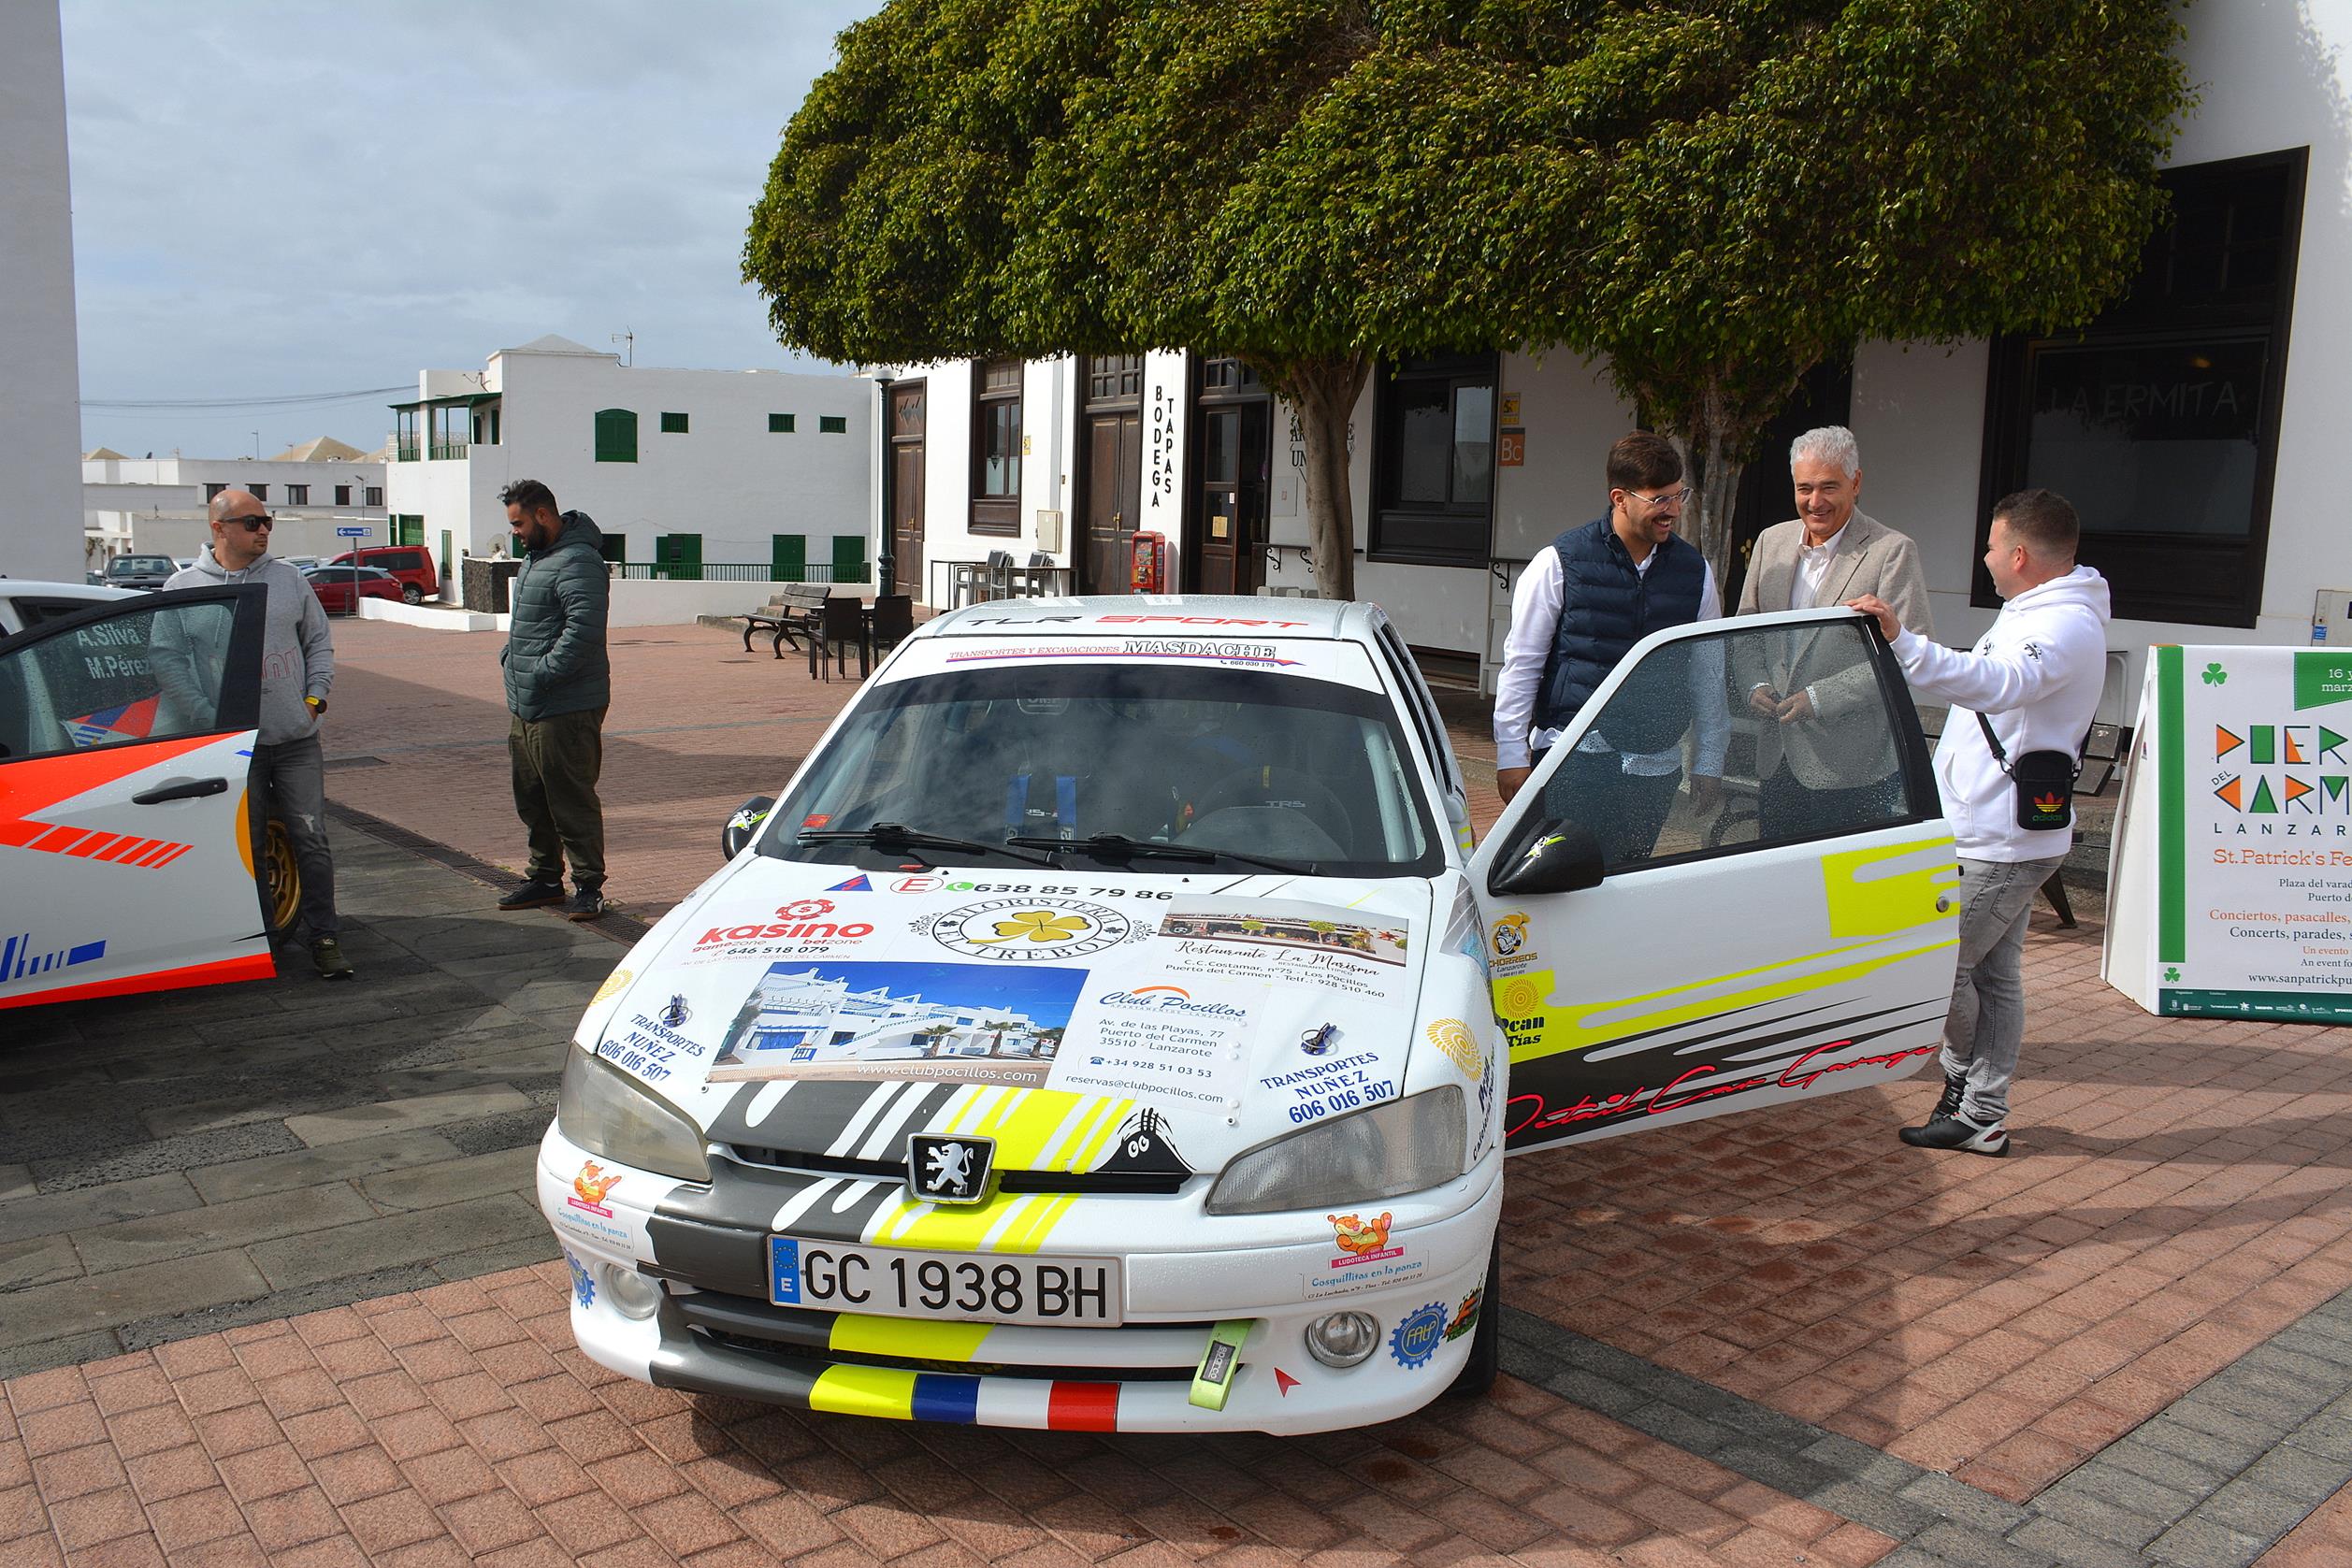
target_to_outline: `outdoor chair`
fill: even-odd
[[[836,662],[846,677],[846,655],[853,646],[859,654],[860,680],[868,674],[870,662],[865,608],[860,600],[847,596],[826,598],[812,629],[809,652],[811,678],[815,678],[822,664],[829,683]]]
[[[872,614],[871,645],[876,656],[911,636],[914,626],[912,596],[905,594],[878,596],[873,602]]]

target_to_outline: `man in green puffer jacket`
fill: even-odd
[[[512,583],[509,640],[500,655],[511,714],[510,751],[515,804],[528,834],[527,880],[498,901],[503,911],[563,903],[562,863],[569,857],[575,889],[564,912],[576,922],[597,918],[606,910],[603,819],[597,787],[601,767],[601,726],[611,696],[606,641],[609,582],[597,525],[583,511],[560,512],[547,484],[525,479],[500,492],[523,564]]]

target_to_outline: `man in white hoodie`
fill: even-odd
[[[1935,772],[1962,872],[1957,972],[1941,1055],[1946,1086],[1926,1124],[1900,1131],[1905,1144],[1998,1156],[2008,1153],[2008,1092],[2018,1060],[2024,1023],[2021,956],[2032,899],[2071,846],[2071,826],[2042,830],[2021,827],[2016,786],[1987,741],[1987,723],[2010,763],[2029,751],[2059,751],[2077,757],[2103,690],[2109,588],[2097,570],[2074,563],[2080,526],[2073,507],[2053,492],[2038,489],[2013,494],[1995,505],[1984,561],[2004,609],[1972,652],[1957,653],[1902,627],[1896,612],[1874,596],[1851,600],[1848,607],[1876,617],[1914,691],[1951,705],[1935,758]]]
[[[355,971],[339,947],[333,868],[325,828],[322,747],[318,733],[334,678],[334,655],[327,619],[310,583],[292,565],[268,554],[274,519],[251,491],[229,487],[214,497],[209,508],[211,547],[165,583],[170,589],[261,583],[267,590],[260,690],[260,716],[253,771],[255,782],[287,828],[300,872],[300,908],[315,969],[324,980],[349,980]]]

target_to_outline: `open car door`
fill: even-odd
[[[1920,729],[1897,662],[1871,621],[1840,609],[1708,622],[1654,634],[1634,648],[1549,751],[1472,860],[1470,873],[1486,921],[1495,1014],[1510,1043],[1506,1148],[1517,1152],[1888,1082],[1910,1074],[1936,1053],[1955,976],[1958,871]],[[1807,713],[1767,739],[1760,690],[1776,698],[1805,692]],[[1696,799],[1686,774],[1729,753],[1720,803]],[[1784,758],[1768,782],[1753,778],[1758,743]]]
[[[266,588],[242,584],[155,594],[100,603],[0,640],[0,1008],[268,976],[274,972],[254,876],[247,794],[257,726]]]

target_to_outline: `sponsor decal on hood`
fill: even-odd
[[[873,878],[854,892],[839,869],[748,859],[661,946],[631,955],[633,975],[594,1045],[599,1055],[645,1082],[719,1141],[843,1157],[896,1158],[911,1131],[1000,1132],[986,1120],[1030,1117],[1044,1129],[1024,1157],[1017,1144],[1000,1152],[1001,1169],[1049,1158],[1060,1169],[1162,1174],[1218,1169],[1237,1150],[1325,1116],[1378,1103],[1402,1093],[1425,944],[1415,941],[1427,896],[1348,884],[1358,907],[1189,893],[1155,877],[1074,883],[999,872],[984,883],[955,872]]]

